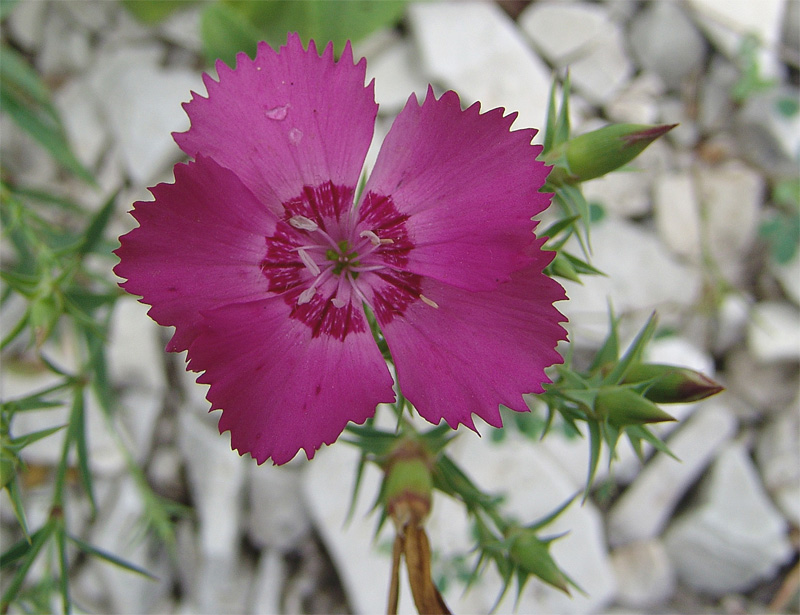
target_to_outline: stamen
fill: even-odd
[[[419,297],[425,304],[438,310],[439,306],[435,301],[434,301],[422,294],[420,294]]]
[[[346,304],[346,302],[338,297],[334,297],[331,301],[334,307],[339,308],[343,308]]]
[[[300,294],[297,301],[298,305],[302,305],[310,302],[316,294],[316,288],[313,286],[304,291]]]
[[[372,245],[378,247],[376,246],[392,244],[395,242],[389,238],[381,238],[374,232],[369,230],[365,230],[360,232],[359,236],[363,238],[368,238]]]
[[[317,264],[308,254],[303,248],[299,248],[297,251],[300,258],[303,263],[309,270],[314,276],[318,276],[321,271]]]
[[[363,238],[368,238],[371,243],[375,246],[380,245],[380,239],[377,234],[372,231],[368,230],[364,230],[359,233],[359,236]]]
[[[296,215],[291,217],[288,221],[290,225],[297,229],[301,230],[310,231],[314,231],[319,228],[318,224],[312,220],[304,216],[300,215]]]

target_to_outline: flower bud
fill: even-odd
[[[618,426],[672,421],[677,420],[639,393],[629,388],[619,387],[605,387],[598,392],[595,402],[595,411],[600,417],[605,418],[612,424]]]
[[[509,554],[511,560],[525,572],[536,576],[545,582],[569,594],[568,580],[561,571],[549,553],[549,545],[551,541],[540,540],[533,531],[527,528],[512,528],[508,533],[507,537],[511,539]]]
[[[387,512],[394,522],[399,531],[409,525],[420,526],[431,510],[433,480],[427,452],[418,443],[411,441],[403,441],[390,455],[386,469],[382,492],[382,499]]]
[[[644,395],[647,399],[656,403],[684,403],[702,400],[722,391],[724,387],[697,371],[682,367],[657,364],[637,364],[630,367],[623,382],[630,384],[651,382],[650,386],[645,390]]]
[[[670,131],[678,124],[653,126],[638,124],[613,124],[573,138],[564,145],[567,166],[572,178],[577,181],[584,181],[602,176],[623,166],[631,161],[656,139]]]

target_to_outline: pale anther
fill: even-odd
[[[381,240],[375,232],[368,230],[364,230],[359,233],[359,236],[363,238],[368,238],[371,243],[375,246],[381,245]]]
[[[422,294],[420,294],[419,297],[425,304],[437,309],[439,308],[439,305],[434,301]]]
[[[334,307],[338,308],[342,308],[346,305],[345,301],[337,297],[333,297],[331,301]]]
[[[291,226],[300,230],[310,231],[314,231],[319,228],[317,224],[312,220],[304,216],[300,215],[296,215],[291,217],[288,221]]]
[[[316,293],[316,289],[314,287],[310,287],[304,291],[300,294],[297,301],[298,305],[302,305],[308,303],[312,300]]]
[[[318,276],[321,271],[319,267],[316,263],[303,248],[299,248],[297,251],[300,258],[303,263],[309,270],[314,276]]]

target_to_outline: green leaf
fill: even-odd
[[[18,436],[13,438],[8,446],[8,448],[17,452],[21,451],[25,447],[35,442],[51,435],[66,427],[66,424],[29,433],[22,436]]]
[[[274,0],[267,2],[256,0],[226,0],[225,4],[240,13],[261,34],[262,38],[275,47],[286,44],[287,32],[298,32],[305,45],[312,39],[316,40],[318,52],[322,50],[328,42],[332,41],[337,52],[341,52],[347,40],[358,41],[380,28],[391,26],[402,18],[407,0],[338,0],[334,2],[327,0]]]
[[[24,539],[17,542],[7,549],[0,557],[0,569],[4,569],[29,554],[35,547],[39,543],[52,531],[52,527],[46,524],[31,535],[29,540]]]
[[[119,193],[114,193],[98,211],[93,217],[82,237],[78,254],[82,256],[95,251],[109,222],[113,213],[117,195]]]
[[[262,35],[247,19],[242,13],[225,4],[217,2],[208,6],[204,11],[201,18],[201,33],[206,57],[209,62],[220,60],[231,67],[235,67],[236,55],[241,52],[245,52],[251,58],[255,57],[258,41],[262,39]]]
[[[623,380],[628,369],[632,364],[640,362],[642,355],[647,344],[653,336],[657,323],[657,317],[655,313],[652,313],[644,327],[641,329],[625,354],[617,363],[608,375],[603,380],[604,384],[611,385],[620,384]]]
[[[137,19],[143,23],[149,25],[154,25],[164,20],[173,13],[182,8],[190,6],[197,2],[189,0],[121,0],[124,7]]]
[[[142,568],[115,556],[108,552],[92,545],[68,533],[67,538],[76,545],[79,549],[87,554],[100,558],[111,564],[143,576],[153,580],[159,580],[156,576]]]
[[[14,511],[16,517],[25,538],[24,542],[31,543],[32,539],[29,535],[28,525],[17,474],[15,473],[10,483],[6,486]]]
[[[63,128],[55,110],[50,102],[49,91],[33,70],[28,67],[18,54],[3,46],[3,60],[0,64],[0,106],[19,126],[48,151],[53,158],[63,167],[89,183],[94,184],[94,179],[72,152],[66,138]]]
[[[88,497],[92,512],[92,514],[96,514],[96,502],[93,489],[92,476],[89,465],[89,454],[87,445],[86,434],[84,399],[84,388],[76,388],[74,395],[72,408],[70,418],[70,434],[75,443],[78,467],[81,480]]]
[[[60,573],[59,578],[59,587],[62,600],[63,614],[70,615],[72,611],[72,603],[70,598],[69,583],[69,573],[66,544],[66,534],[62,519],[57,528],[55,534],[58,553],[59,569]]]
[[[15,558],[15,560],[21,560],[21,565],[14,576],[0,599],[0,612],[7,612],[9,605],[18,594],[26,577],[38,554],[41,549],[53,533],[55,525],[52,521],[48,521],[45,525],[32,536],[30,543],[23,541],[26,546],[25,550],[20,556]],[[7,564],[0,557],[0,569]]]

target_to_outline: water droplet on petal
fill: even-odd
[[[288,135],[290,142],[294,145],[298,145],[301,140],[303,136],[302,131],[295,127],[289,131]]]
[[[281,106],[277,106],[267,110],[266,113],[267,118],[274,120],[280,121],[286,118],[288,113],[289,103]]]

